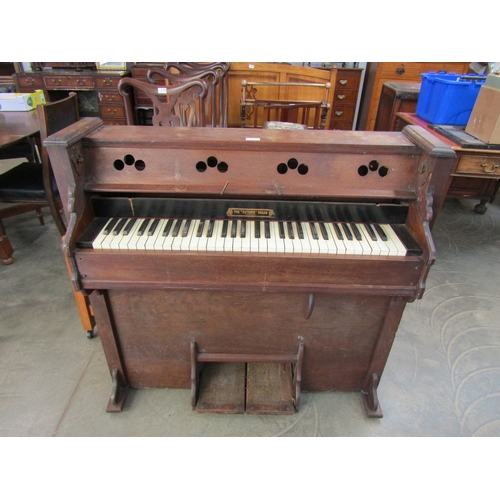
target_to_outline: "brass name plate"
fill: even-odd
[[[225,214],[229,217],[238,217],[261,218],[274,218],[275,214],[274,210],[270,209],[264,209],[242,208],[229,208]]]

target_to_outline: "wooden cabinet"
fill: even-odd
[[[407,125],[419,125],[423,127],[453,149],[456,154],[455,164],[450,179],[440,183],[435,181],[433,191],[434,197],[444,198],[446,195],[452,197],[468,197],[479,199],[480,203],[475,206],[475,211],[481,214],[487,212],[486,202],[493,203],[500,186],[500,150],[463,148],[458,143],[430,128],[428,123],[415,114],[401,112],[396,115],[394,130],[399,132]]]
[[[328,129],[350,130],[354,130],[354,121],[356,114],[356,110],[363,69],[361,68],[337,68],[335,88],[333,92],[333,105]]]
[[[274,63],[232,62],[228,75],[228,92],[229,96],[228,109],[228,127],[240,127],[240,102],[242,95],[242,81],[255,82],[310,83],[331,83],[328,100],[333,109],[333,101],[336,79],[336,68],[328,69],[323,69]],[[308,100],[323,101],[325,96],[325,89],[316,87],[289,87],[271,86],[269,87],[259,87],[256,99]],[[326,119],[326,123],[330,123],[331,113],[331,108]],[[253,117],[250,122],[253,126]],[[263,124],[258,122],[258,126]]]
[[[19,73],[14,74],[14,80],[17,92],[30,92],[40,89],[48,92],[50,100],[58,100],[72,91],[77,92],[81,116],[98,116],[108,125],[126,125],[123,100],[117,89],[118,83],[122,77],[127,76],[127,72],[123,71],[81,70],[51,70],[43,69],[42,71]]]
[[[377,63],[368,63],[364,94],[358,129],[363,130],[374,130],[383,84],[388,81],[395,82],[421,82],[421,73],[444,71],[450,73],[465,74],[469,72],[469,63],[465,62],[381,62]]]

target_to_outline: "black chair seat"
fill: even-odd
[[[9,199],[22,201],[23,200],[29,201],[36,200],[46,200],[47,196],[44,187],[42,169],[40,164],[25,162],[15,167],[0,175],[0,198],[5,200]],[[53,178],[52,185],[55,193],[57,193],[57,186]]]

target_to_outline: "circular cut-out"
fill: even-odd
[[[299,174],[304,175],[308,173],[308,166],[305,164],[301,164],[298,166],[298,170]]]
[[[378,169],[379,165],[379,163],[375,160],[371,160],[369,164],[369,169],[372,171],[376,171]]]
[[[217,167],[217,168],[219,171],[219,172],[223,173],[227,172],[228,168],[228,167],[227,163],[223,162],[220,162]]]
[[[278,173],[283,174],[285,174],[287,172],[288,168],[286,164],[284,163],[280,163],[277,168]]]
[[[358,174],[361,176],[366,176],[368,173],[368,167],[365,165],[363,165],[358,168]]]
[[[218,162],[217,158],[213,156],[211,156],[207,159],[207,163],[209,167],[216,167]]]
[[[379,172],[378,172],[381,177],[385,177],[389,172],[389,169],[387,167],[383,166],[379,169]]]
[[[143,171],[145,169],[146,165],[144,161],[139,159],[135,163],[135,168],[139,171]]]
[[[196,163],[196,168],[198,172],[205,172],[207,168],[207,164],[205,162],[201,161],[200,161]]]
[[[298,163],[297,159],[293,158],[292,158],[288,160],[287,164],[290,169],[294,169],[298,167]]]
[[[135,161],[135,159],[132,155],[128,154],[124,156],[124,162],[128,165],[133,165]]]
[[[113,165],[116,170],[123,170],[123,169],[125,165],[123,161],[119,159],[118,159],[114,161]]]

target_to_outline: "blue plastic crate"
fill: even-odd
[[[468,121],[481,87],[486,79],[486,75],[460,75],[449,73],[421,73],[422,82],[416,110],[416,115],[431,123],[443,125],[466,125]]]

